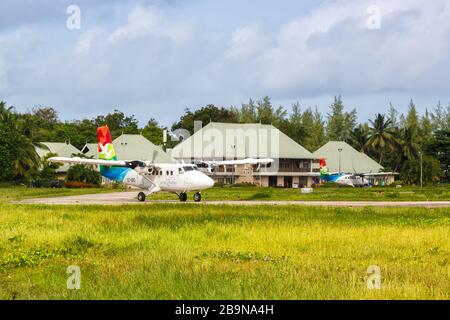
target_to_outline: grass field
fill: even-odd
[[[422,188],[414,187],[404,187],[399,189],[388,187],[360,188],[315,188],[313,193],[309,194],[301,194],[299,189],[244,187],[215,187],[202,192],[202,196],[204,200],[286,200],[293,201],[297,200],[302,201],[308,200],[315,201],[319,200],[328,201],[446,201],[450,200],[450,185],[443,185],[438,187],[426,187]],[[32,189],[24,187],[4,188],[0,188],[0,203],[15,200],[19,200],[29,198],[41,198],[59,196],[77,195],[91,193],[102,193],[107,192],[122,191],[123,189],[100,188],[98,189],[52,189],[38,188]],[[175,200],[179,198],[174,194],[161,192],[148,197],[148,201],[168,199]],[[190,193],[188,199],[192,200],[193,193]],[[136,196],[138,192],[136,189]]]
[[[4,204],[0,205],[0,299],[349,299],[450,299],[450,213],[448,209],[402,208],[329,208],[286,206],[263,207],[219,206],[197,206],[193,204],[157,204],[146,206],[61,206]],[[381,268],[382,284],[381,290],[369,290],[366,285],[368,265],[377,265]],[[68,290],[66,268],[70,265],[78,265],[81,270],[81,290]]]
[[[333,187],[315,188],[313,193],[307,194],[301,194],[299,189],[271,188],[245,187],[217,187],[206,190],[202,192],[203,199],[208,200],[283,200],[298,201],[310,200],[315,201],[319,200],[330,201],[429,201],[450,200],[450,186],[444,185],[439,187],[427,187],[423,188],[413,187],[405,187],[397,189],[390,187],[358,188],[346,188]],[[151,196],[149,199],[177,199],[177,195],[165,193],[160,193]],[[191,195],[188,199],[192,199]]]

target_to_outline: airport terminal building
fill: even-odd
[[[310,186],[319,182],[319,161],[314,155],[278,129],[271,125],[255,123],[245,124],[209,122],[211,123],[200,129],[180,143],[173,149],[168,151],[174,160],[191,163],[197,160],[212,161],[235,160],[249,158],[271,158],[276,161],[268,167],[255,168],[248,165],[230,166],[221,166],[208,174],[218,183],[230,184],[239,183],[245,183],[266,186],[294,188]]]

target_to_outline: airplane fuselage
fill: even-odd
[[[133,169],[122,167],[102,167],[100,171],[103,176],[111,180],[153,192],[164,191],[179,193],[194,191],[199,191],[210,188],[214,185],[214,181],[210,177],[199,171],[195,165],[183,164],[159,164],[155,166],[139,166]]]
[[[341,174],[337,173],[335,174],[331,174],[324,179],[323,180],[327,182],[333,182],[339,185],[346,186],[358,187],[362,187],[369,186],[369,185],[368,181],[361,176],[348,174]]]

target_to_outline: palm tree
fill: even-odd
[[[379,159],[379,163],[381,164],[386,148],[392,149],[394,142],[394,138],[393,133],[390,128],[391,121],[386,119],[385,115],[378,113],[376,116],[374,121],[370,120],[369,121],[371,125],[369,129],[369,138],[367,142],[367,147],[373,148],[374,150],[378,150],[380,155]]]
[[[355,127],[355,129],[351,132],[349,141],[352,146],[359,151],[362,152],[366,153],[367,149],[367,143],[369,139],[369,130],[367,124],[360,124],[359,126]]]
[[[41,147],[42,145],[39,143],[35,143],[28,137],[22,134],[21,133],[18,137],[17,145],[19,146],[18,151],[18,156],[15,162],[15,166],[16,172],[19,177],[25,177],[27,173],[30,169],[38,169],[41,163],[41,159],[37,153],[35,147],[37,146]]]
[[[26,173],[31,169],[39,169],[42,162],[40,156],[36,153],[36,148],[47,149],[48,151],[48,147],[41,143],[37,141],[32,129],[32,126],[30,122],[26,120],[22,121],[17,119],[16,126],[19,133],[19,138],[17,142],[19,148],[18,150],[19,156],[15,163],[16,170],[19,177],[25,177]]]
[[[11,113],[13,109],[13,107],[8,107],[6,106],[6,102],[4,101],[0,101],[0,116],[2,116],[2,115]]]
[[[33,141],[33,137],[32,132],[29,128],[28,124],[19,120],[16,114],[12,112],[13,108],[11,107],[7,108],[3,100],[0,104],[0,122],[9,123],[11,130],[15,131],[16,133],[15,143],[17,147],[16,152],[16,156],[14,162],[17,177],[25,177],[26,173],[31,169],[38,169],[42,161],[36,151],[36,147],[39,147],[47,149],[47,147],[38,142]]]
[[[403,157],[409,160],[416,158],[418,155],[419,148],[420,148],[413,131],[411,128],[404,128],[401,133],[401,140],[400,144],[401,150]]]

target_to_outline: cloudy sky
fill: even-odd
[[[58,110],[62,119],[89,117],[119,109],[145,120],[155,118],[167,126],[176,121],[185,108],[195,109],[210,103],[223,106],[238,105],[252,97],[256,99],[265,95],[271,96],[275,104],[288,106],[297,100],[305,107],[317,105],[321,111],[326,111],[334,95],[341,94],[348,109],[356,108],[362,121],[376,113],[386,111],[390,101],[403,113],[412,97],[421,111],[434,107],[439,100],[446,105],[450,100],[450,2],[446,0],[369,0],[315,1],[279,0],[156,0],[152,1],[86,0],[1,0],[0,7],[0,97],[22,112],[37,105],[52,106]],[[66,13],[71,4],[80,8],[80,29],[67,28],[67,23],[78,21],[72,12]]]

